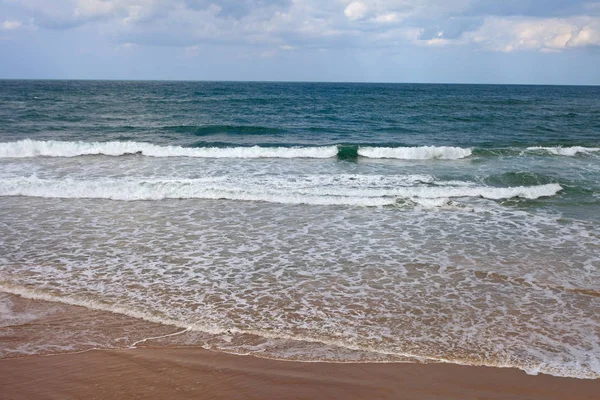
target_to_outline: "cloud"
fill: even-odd
[[[253,14],[272,14],[277,11],[288,10],[294,1],[292,0],[205,0],[185,0],[183,3],[184,7],[193,10],[204,10],[212,5],[218,7],[218,16],[238,20]]]
[[[534,19],[514,18],[499,18],[488,18],[478,30],[465,34],[464,39],[468,42],[478,44],[489,50],[506,52],[521,51],[531,51],[554,52],[574,48],[593,46],[600,46],[600,18],[586,17],[577,17],[565,19],[555,18],[538,18]]]
[[[14,30],[19,28],[22,27],[22,23],[20,21],[12,20],[6,20],[0,24],[0,28],[4,30]]]
[[[572,48],[600,46],[598,37],[600,12],[600,2],[572,0],[505,0],[501,1],[477,0],[163,0],[0,0],[0,12],[10,18],[0,25],[3,30],[18,29],[21,19],[43,29],[66,30],[84,28],[101,36],[111,38],[116,43],[130,43],[191,48],[200,44],[230,44],[252,46],[258,45],[283,50],[287,47],[302,49],[348,48],[392,48],[402,45],[423,45],[439,47],[450,45],[459,45],[491,51],[561,51]]]
[[[508,17],[536,17],[540,18],[555,17],[569,17],[588,13],[591,3],[589,0],[505,0],[498,1],[490,0],[473,0],[468,8],[467,13],[470,15],[487,16]]]
[[[125,6],[122,4],[120,4],[114,1],[106,0],[108,1],[98,0],[78,0],[74,3],[75,8],[73,12],[74,17],[91,18],[99,18],[114,15],[118,8]]]
[[[364,2],[358,1],[354,1],[349,4],[344,10],[344,15],[349,19],[353,21],[361,19],[365,17],[369,9],[369,8]]]
[[[376,16],[375,21],[379,23],[392,23],[397,22],[401,19],[400,18],[398,14],[393,12],[387,12],[389,13],[380,14]]]

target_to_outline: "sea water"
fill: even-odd
[[[510,367],[562,376],[597,379],[600,375],[600,87],[190,82],[0,81],[0,290],[24,296],[83,306],[186,329],[186,343],[230,352],[286,359],[369,362],[409,360]],[[0,314],[13,321],[29,319],[10,312],[8,303],[0,307]]]

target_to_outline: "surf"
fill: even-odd
[[[551,184],[500,188],[496,187],[463,185],[455,186],[428,186],[361,187],[359,180],[351,186],[347,182],[337,186],[330,186],[331,176],[320,182],[318,177],[311,181],[310,179],[276,180],[249,178],[246,182],[237,180],[203,179],[144,179],[134,178],[62,179],[44,179],[33,176],[0,179],[0,196],[22,196],[47,198],[98,199],[125,201],[180,199],[255,201],[290,204],[365,206],[369,207],[378,206],[395,205],[401,200],[410,200],[423,205],[444,205],[451,198],[482,198],[492,200],[498,200],[515,198],[532,199],[554,196],[563,189],[559,184]],[[411,185],[411,179],[406,179],[404,184]],[[418,185],[418,176],[412,180]]]
[[[336,157],[340,160],[354,161],[360,158],[371,159],[422,160],[458,160],[478,157],[538,155],[567,156],[589,155],[600,152],[600,148],[578,146],[568,147],[545,147],[535,146],[524,149],[514,148],[465,148],[453,146],[416,146],[412,147],[392,146],[385,147],[350,144],[336,144],[320,146],[300,146],[296,145],[276,146],[230,146],[225,143],[218,146],[212,145],[193,147],[170,145],[163,146],[147,142],[125,141],[116,141],[100,142],[40,140],[25,139],[17,141],[0,143],[0,158],[71,157],[100,155],[109,156],[119,156],[138,155],[150,157],[228,158],[302,158],[323,159]]]

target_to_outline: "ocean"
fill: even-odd
[[[182,334],[163,339],[173,344],[201,346],[227,352],[290,360],[344,362],[438,362],[520,368],[527,372],[592,379],[600,377],[600,87],[384,84],[192,82],[22,81],[0,81],[0,291],[128,316],[182,329]],[[33,346],[26,351],[5,344],[0,350],[1,357],[46,352],[58,348],[116,347],[116,341],[65,343],[69,337],[45,337],[47,347]],[[0,327],[17,323],[8,298],[0,306]]]

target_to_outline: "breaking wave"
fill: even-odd
[[[51,157],[73,157],[87,155],[100,155],[117,156],[134,154],[155,157],[188,157],[211,158],[328,158],[335,157],[338,151],[336,146],[316,147],[236,147],[224,148],[212,147],[192,148],[177,146],[161,146],[149,143],[127,141],[97,142],[36,141],[27,139],[19,141],[0,144],[0,158],[22,158],[42,156]]]
[[[360,147],[358,150],[358,155],[370,158],[386,158],[412,160],[441,159],[452,160],[465,158],[471,156],[473,150],[468,148],[452,147],[420,146],[422,147],[399,147],[395,148],[385,147]]]
[[[49,157],[72,157],[88,155],[106,155],[111,156],[134,155],[140,155],[152,157],[187,157],[210,158],[332,158],[338,156],[344,159],[361,156],[371,158],[388,158],[421,160],[432,159],[457,159],[471,156],[471,149],[464,149],[456,147],[439,147],[431,146],[394,148],[378,147],[339,146],[301,147],[201,147],[161,146],[149,143],[128,141],[94,142],[39,141],[27,139],[15,142],[0,143],[0,158],[24,158],[44,156]],[[348,156],[349,148],[352,154]]]
[[[163,146],[143,142],[125,141],[97,142],[38,141],[28,139],[15,142],[0,143],[0,158],[24,158],[44,156],[49,157],[72,157],[88,155],[106,155],[111,156],[134,155],[140,155],[152,157],[187,157],[210,158],[332,158],[337,156],[341,159],[352,159],[360,156],[370,158],[390,158],[411,160],[444,159],[457,159],[469,157],[472,153],[472,149],[465,149],[457,147],[438,147],[432,146],[410,147],[368,147],[333,145],[329,146],[301,147],[263,147],[259,146],[245,147],[197,147]]]
[[[347,187],[343,185],[334,187],[324,184],[304,185],[302,181],[281,182],[277,180],[250,178],[246,181],[208,178],[197,179],[148,180],[128,178],[121,179],[103,178],[94,180],[54,179],[41,179],[34,176],[30,177],[9,178],[0,180],[0,196],[24,196],[50,198],[85,198],[127,201],[177,199],[198,199],[256,201],[289,204],[375,206],[395,205],[400,201],[407,200],[417,204],[434,207],[444,206],[451,198],[483,198],[491,200],[498,200],[514,198],[531,199],[553,196],[563,189],[559,184],[553,184],[499,188],[495,187],[465,185],[449,186],[440,181],[440,185],[385,187],[377,187],[365,188],[358,186]]]
[[[533,147],[528,147],[527,149],[528,151],[543,152],[548,153],[553,155],[568,156],[574,156],[578,154],[588,154],[596,152],[600,152],[600,148],[584,147],[580,146],[566,147],[542,147],[537,146]]]
[[[0,143],[0,158],[63,157],[72,157],[92,155],[120,156],[127,155],[139,155],[153,157],[235,158],[338,158],[344,160],[351,160],[361,157],[376,159],[422,160],[457,160],[475,156],[523,155],[527,153],[566,156],[572,156],[600,152],[600,148],[575,146],[571,147],[529,147],[525,150],[516,148],[479,149],[444,146],[388,147],[349,145],[305,146],[276,146],[229,147],[225,144],[221,146],[189,147],[169,145],[163,146],[145,142],[125,141],[93,142],[75,141],[42,141],[27,139],[19,141]]]

